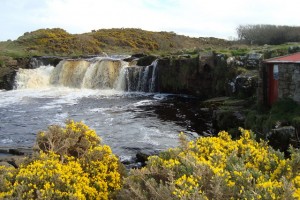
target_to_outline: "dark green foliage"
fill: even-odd
[[[239,40],[244,42],[248,44],[256,44],[261,45],[268,44],[275,45],[282,44],[288,42],[299,42],[300,40],[300,27],[290,26],[281,26],[271,25],[259,24],[257,25],[241,25],[237,27],[237,32]]]
[[[295,126],[296,129],[300,127],[300,105],[291,99],[287,98],[288,99],[282,99],[277,101],[268,112],[261,112],[255,109],[249,112],[246,118],[245,125],[245,127],[253,130],[257,132],[258,133],[266,133],[277,126],[291,125]]]

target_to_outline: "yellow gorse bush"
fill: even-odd
[[[298,150],[292,149],[292,155],[290,159],[285,159],[283,154],[273,149],[264,141],[257,142],[252,132],[248,130],[240,129],[242,134],[239,140],[232,140],[229,134],[224,131],[220,132],[217,137],[201,137],[194,141],[187,141],[183,134],[180,135],[181,141],[181,147],[170,149],[157,156],[150,157],[147,166],[140,170],[132,170],[130,176],[125,179],[124,187],[121,193],[120,197],[125,196],[124,199],[129,196],[137,198],[139,195],[161,199],[295,199],[300,198],[300,176],[298,168],[300,161],[300,154]]]
[[[81,122],[68,121],[65,127],[53,126],[38,134],[33,158],[27,160],[18,169],[0,166],[0,199],[131,199],[236,199],[300,199],[300,150],[291,148],[291,156],[285,159],[283,153],[273,150],[264,140],[257,142],[253,133],[249,130],[239,129],[242,133],[240,138],[234,141],[226,131],[219,132],[218,137],[201,137],[193,141],[188,141],[184,135],[180,135],[180,146],[163,152],[158,156],[150,156],[145,168],[131,170],[129,176],[123,180],[120,173],[120,164],[118,159],[112,152],[109,146],[103,145],[96,132]]]
[[[35,148],[37,152],[34,157],[26,162],[17,169],[7,169],[0,166],[0,172],[1,182],[0,189],[0,198],[13,199],[107,199],[111,198],[114,192],[121,188],[120,164],[118,159],[112,152],[109,146],[101,144],[101,140],[97,133],[81,122],[68,121],[65,127],[55,126],[49,127],[48,131],[40,132],[37,137]]]

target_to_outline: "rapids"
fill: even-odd
[[[77,121],[82,121],[92,128],[96,130],[97,134],[102,137],[103,142],[111,146],[113,151],[124,160],[133,158],[137,152],[142,151],[152,152],[159,151],[178,145],[178,134],[182,131],[192,138],[197,136],[197,132],[205,130],[205,117],[196,113],[192,106],[193,99],[169,94],[163,94],[155,93],[156,63],[146,67],[134,66],[129,66],[127,62],[118,59],[99,58],[90,60],[63,60],[56,67],[50,66],[41,66],[35,69],[20,69],[16,76],[15,89],[10,91],[0,91],[0,114],[1,118],[0,129],[0,148],[30,148],[34,145],[36,134],[41,130],[45,130],[50,124],[58,124],[63,125],[67,119],[73,119]]]

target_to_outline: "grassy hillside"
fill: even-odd
[[[92,32],[80,34],[71,34],[62,29],[55,28],[53,29],[40,29],[32,32],[28,32],[14,41],[0,42],[0,55],[14,57],[40,55],[66,55],[71,56],[91,54],[98,54],[103,52],[110,53],[141,53],[139,52],[149,53],[175,52],[184,49],[193,49],[213,47],[225,48],[230,45],[230,42],[222,39],[212,38],[193,38],[181,35],[178,35],[172,32],[155,32],[138,29],[107,29],[93,30]]]

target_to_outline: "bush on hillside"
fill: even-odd
[[[275,151],[263,141],[255,142],[253,133],[247,130],[241,129],[242,135],[240,139],[235,141],[231,139],[227,132],[220,132],[218,137],[202,137],[194,141],[189,142],[181,135],[181,147],[170,149],[159,156],[150,156],[147,166],[141,169],[132,170],[130,176],[125,179],[123,188],[119,196],[120,199],[228,199],[290,199],[299,198],[300,193],[300,172],[297,166],[300,164],[300,154],[299,150],[292,150],[292,155],[290,159],[285,159],[282,153]]]

